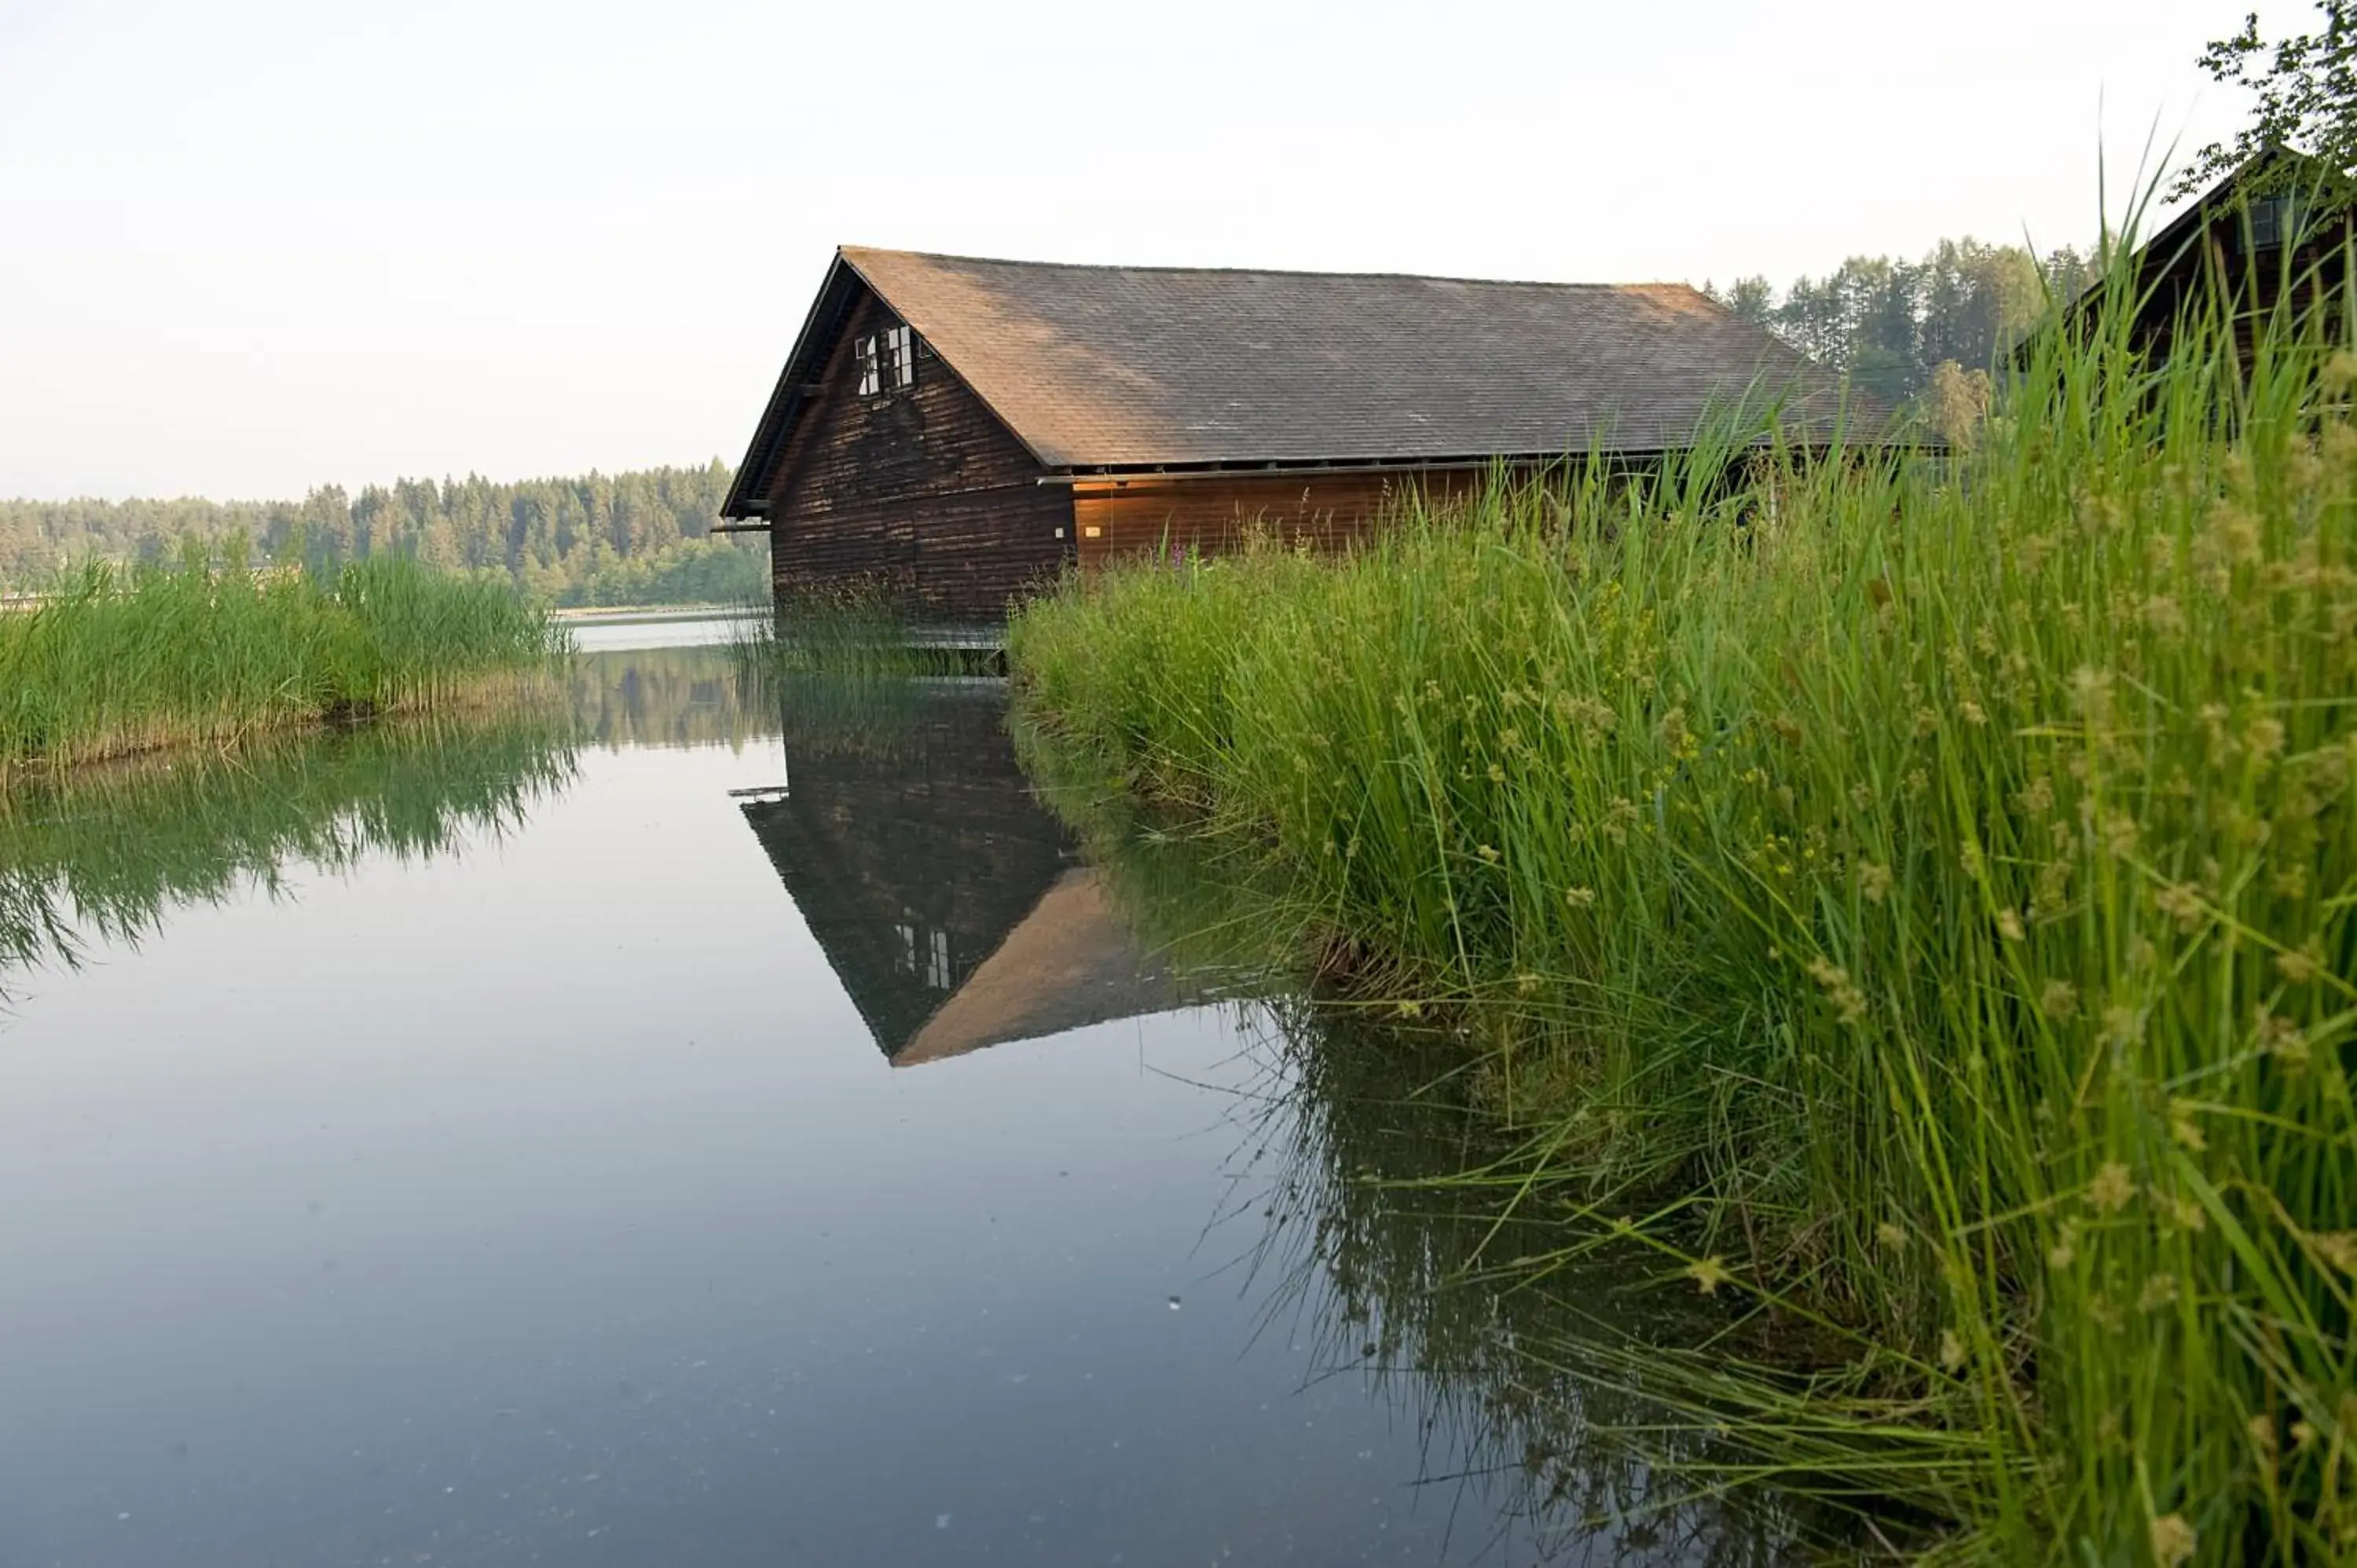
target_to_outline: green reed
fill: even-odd
[[[783,589],[770,601],[743,607],[732,629],[730,647],[741,682],[774,710],[790,755],[865,756],[882,762],[903,756],[917,740],[918,718],[940,682],[996,674],[996,661],[965,649],[931,643],[899,599],[873,582],[852,582]]]
[[[1492,1113],[1498,1060],[1437,1023],[1404,1024],[1340,1000],[1303,969],[1331,971],[1339,956],[1305,931],[1261,859],[1221,834],[1168,827],[1051,737],[1018,724],[1017,751],[1046,803],[1071,826],[1146,949],[1168,961],[1190,1000],[1255,998],[1234,1020],[1266,1076],[1235,1101],[1232,1223],[1263,1231],[1243,1260],[1271,1287],[1260,1311],[1310,1353],[1312,1379],[1356,1370],[1422,1431],[1435,1471],[1489,1491],[1536,1541],[1555,1547],[1609,1530],[1624,1541],[1681,1540],[1696,1561],[1743,1563],[1870,1560],[1886,1541],[1916,1539],[1915,1521],[1889,1509],[1870,1514],[1813,1477],[1803,1487],[1744,1486],[1749,1453],[1722,1431],[1725,1409],[1696,1410],[1684,1348],[1708,1345],[1714,1362],[1764,1350],[1732,1298],[1663,1294],[1651,1250],[1603,1232],[1573,1246],[1581,1206],[1520,1190],[1519,1135]]]
[[[762,671],[822,675],[836,680],[902,680],[909,677],[964,672],[954,650],[928,646],[902,603],[882,586],[864,580],[780,588],[773,598],[741,607],[731,643],[741,660]]]
[[[1352,985],[1401,1012],[1498,1018],[1490,1102],[1527,1141],[1520,1166],[1480,1176],[1562,1197],[1706,1292],[1742,1295],[1848,1346],[1804,1376],[1732,1359],[1686,1360],[1696,1421],[1734,1421],[1767,1469],[1900,1498],[1953,1522],[1957,1555],[2128,1563],[2345,1561],[2357,1548],[2357,1117],[2350,1085],[2357,1047],[2357,356],[2311,321],[2263,320],[2245,356],[2222,307],[2182,320],[2164,370],[2131,351],[2125,268],[2097,324],[2032,346],[1975,451],[1796,453],[1732,422],[1652,476],[1582,467],[1544,485],[1495,484],[1462,508],[1410,510],[1363,552],[1330,562],[1276,553],[1113,574],[1037,604],[1013,626],[1009,650],[1029,723],[1285,873],[1298,922],[1353,953]]]
[[[384,558],[350,564],[331,575],[249,572],[238,562],[219,570],[199,558],[171,569],[124,570],[92,564],[61,580],[33,609],[0,614],[0,776],[27,765],[64,766],[166,746],[223,743],[263,729],[425,707],[474,691],[487,676],[534,670],[564,645],[547,618],[498,585],[430,573],[403,559]]]

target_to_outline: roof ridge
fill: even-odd
[[[1342,271],[1300,268],[1242,266],[1196,266],[1174,264],[1063,262],[931,252],[890,247],[840,244],[836,251],[846,257],[864,255],[901,257],[932,262],[968,263],[1028,269],[1095,273],[1146,273],[1212,276],[1260,276],[1423,282],[1572,290],[1622,291],[1639,289],[1681,288],[1701,295],[1703,291],[1685,280],[1661,279],[1607,282],[1486,277],[1393,271]]]

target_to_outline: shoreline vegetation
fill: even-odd
[[[229,745],[260,733],[492,701],[545,671],[567,646],[565,632],[502,584],[440,575],[397,557],[350,563],[333,572],[251,571],[233,555],[218,569],[198,550],[177,569],[88,566],[62,579],[37,607],[0,614],[0,781],[167,747]]]
[[[1286,1305],[1315,1300],[1324,1279],[1338,1288],[1308,1328],[1324,1365],[1415,1369],[1403,1386],[1443,1390],[1469,1447],[1449,1468],[1506,1488],[1517,1513],[1549,1536],[1577,1519],[1613,1518],[1655,1540],[1683,1540],[1696,1561],[1755,1563],[1877,1561],[1926,1541],[1925,1520],[1908,1511],[1749,1471],[1756,1456],[1694,1402],[1697,1360],[1794,1361],[1791,1340],[1810,1326],[1744,1315],[1733,1297],[1649,1286],[1654,1257],[1641,1243],[1606,1232],[1575,1247],[1580,1204],[1528,1180],[1513,1127],[1496,1112],[1494,1059],[1472,1051],[1447,1010],[1411,1023],[1301,983],[1299,931],[1261,860],[1213,836],[1161,831],[1157,813],[1056,742],[1018,723],[1014,738],[1026,775],[1043,803],[1070,824],[1146,950],[1166,959],[1189,1000],[1252,1001],[1238,1022],[1270,1057],[1272,1091],[1257,1100],[1246,1166],[1269,1181],[1250,1270],[1276,1272]]]
[[[795,587],[739,606],[728,642],[746,669],[775,675],[812,676],[836,682],[885,684],[910,679],[974,673],[974,664],[959,648],[931,639],[924,626],[879,582],[857,582]]]
[[[1649,1368],[1749,1456],[1688,1472],[1698,1487],[1759,1479],[1942,1520],[1944,1559],[2177,1564],[2348,1561],[2357,1551],[2357,353],[2276,320],[2244,360],[2227,321],[2188,319],[2158,372],[2127,346],[2130,278],[2116,269],[2095,325],[2034,342],[1967,448],[1805,459],[1733,423],[1653,477],[1582,471],[1402,517],[1353,555],[1315,560],[1280,549],[1115,570],[1026,607],[1008,638],[1024,744],[1053,774],[1096,777],[1253,885],[1300,966],[1345,1005],[1459,1029],[1480,1053],[1465,1067],[1518,1152],[1467,1178],[1509,1183],[1576,1218],[1560,1256],[1515,1259],[1535,1279],[1598,1244],[1653,1248],[1664,1280],[1839,1349],[1789,1364],[1648,1350]]]

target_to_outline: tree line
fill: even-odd
[[[339,486],[317,487],[298,501],[126,500],[0,501],[0,585],[30,586],[75,564],[92,559],[149,564],[181,558],[191,541],[215,549],[241,540],[250,557],[326,569],[382,553],[403,554],[441,571],[502,577],[532,597],[558,606],[738,601],[766,591],[767,551],[761,539],[713,534],[732,473],[716,459],[708,465],[500,483],[472,475],[463,479],[401,479],[349,493]]]
[[[2094,279],[2097,258],[2066,247],[2040,258],[2024,247],[1963,239],[1942,241],[1919,260],[1889,256],[1853,256],[1823,278],[1801,277],[1780,292],[1765,276],[1743,276],[1724,289],[1706,285],[1706,291],[1741,317],[1769,329],[1807,356],[1846,374],[1854,385],[1894,407],[1916,406],[1939,424],[1945,402],[1985,395],[1986,371],[1999,354],[2017,343],[2054,303],[2071,298]]]
[[[1911,406],[1944,433],[1964,431],[1989,394],[1986,370],[2056,302],[2070,299],[2093,280],[2099,259],[2065,247],[2040,259],[2020,246],[1986,244],[1968,239],[1943,242],[1921,260],[1854,256],[1824,279],[1801,278],[1780,294],[1764,276],[1742,277],[1713,296],[1896,406]],[[2254,189],[2304,188],[2338,206],[2357,199],[2357,0],[2314,0],[2315,29],[2263,38],[2254,12],[2234,34],[2211,41],[2197,62],[2214,81],[2249,93],[2252,112],[2233,137],[2204,145],[2177,174],[2166,194],[2182,199],[2283,148],[2305,155],[2296,162],[2271,158],[2254,168]]]

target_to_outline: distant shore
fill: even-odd
[[[622,624],[709,618],[748,614],[748,607],[736,604],[705,603],[650,606],[576,607],[552,610],[549,618],[558,624]]]

